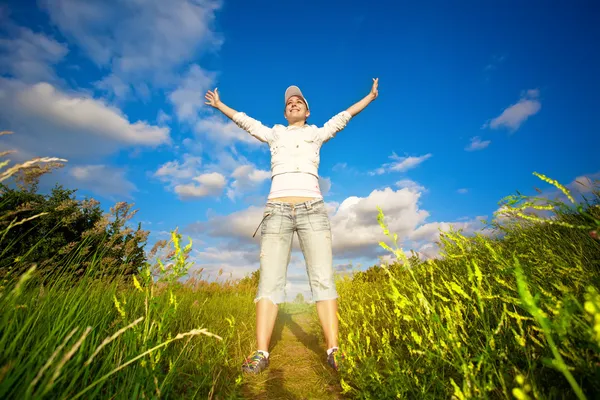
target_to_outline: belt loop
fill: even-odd
[[[305,203],[306,205],[306,207],[309,211],[312,210],[312,203],[313,201],[311,200]]]

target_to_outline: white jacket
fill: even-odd
[[[241,112],[234,114],[232,120],[241,128],[245,130],[260,141],[268,143],[271,151],[271,167],[272,177],[278,174],[290,172],[300,172],[309,173],[318,177],[318,170],[320,159],[320,149],[323,143],[334,137],[336,133],[343,130],[352,117],[347,111],[343,111],[333,117],[320,128],[315,125],[306,125],[300,127],[277,124],[271,128],[264,126],[261,122],[254,119]]]

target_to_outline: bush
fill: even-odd
[[[17,276],[25,272],[34,263],[40,276],[47,282],[64,274],[78,278],[85,274],[108,278],[131,275],[147,260],[144,251],[148,233],[142,230],[139,223],[135,231],[126,225],[135,214],[131,209],[132,205],[122,202],[116,204],[108,215],[103,215],[99,203],[93,199],[75,200],[76,191],[57,185],[47,194],[38,193],[38,177],[52,169],[39,167],[44,162],[55,168],[62,166],[51,158],[43,159],[39,158],[7,168],[8,160],[0,164],[0,259],[0,279],[10,280],[10,275]],[[12,189],[7,183],[10,178],[15,182]]]

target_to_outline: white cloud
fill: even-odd
[[[117,98],[124,98],[128,96],[132,90],[132,86],[117,75],[111,74],[106,76],[94,84],[97,88],[108,93]]]
[[[53,82],[58,80],[51,65],[59,63],[65,57],[68,52],[68,48],[65,43],[61,43],[41,33],[36,33],[27,28],[20,27],[15,29],[11,39],[0,38],[0,53],[3,53],[0,59],[0,73],[7,73],[25,83],[36,83],[40,81]]]
[[[456,191],[460,194],[464,194],[468,193],[468,189],[464,188],[461,188]]]
[[[63,92],[47,82],[30,85],[0,78],[0,100],[4,106],[0,108],[0,116],[7,124],[6,128],[18,133],[13,139],[16,147],[35,154],[71,157],[80,157],[89,162],[91,158],[110,153],[124,147],[139,146],[155,147],[162,144],[170,144],[170,130],[165,127],[157,127],[142,121],[131,122],[120,110],[86,94],[75,92]]]
[[[363,198],[354,196],[346,199],[340,204],[335,213],[331,216],[332,236],[334,247],[334,252],[340,256],[361,255],[367,253],[374,254],[379,241],[387,239],[383,233],[377,221],[377,206],[381,207],[385,216],[385,221],[390,231],[398,234],[400,243],[421,223],[429,216],[428,212],[419,208],[418,203],[421,193],[406,188],[395,191],[389,187],[382,190],[375,190]]]
[[[418,208],[419,192],[403,189],[395,191],[389,188],[380,191],[376,190],[366,197],[349,197],[340,204],[336,203],[326,203],[331,222],[334,251],[338,256],[355,255],[363,256],[366,251],[373,255],[378,249],[378,242],[386,239],[377,221],[377,205],[383,208],[390,231],[398,233],[400,239],[404,238],[429,216],[428,212]],[[215,215],[211,216],[208,221],[192,223],[187,229],[191,232],[205,234],[214,238],[229,238],[245,244],[257,243],[260,233],[260,229],[255,239],[252,235],[261,221],[264,207],[260,206],[251,206],[245,209],[223,216]]]
[[[201,158],[188,154],[183,154],[183,163],[176,160],[168,162],[160,166],[153,176],[164,182],[169,182],[177,184],[187,180],[190,180],[199,174],[201,163]]]
[[[252,236],[262,218],[264,207],[260,206],[251,206],[249,207],[232,213],[227,215],[214,215],[210,216],[208,221],[194,222],[184,229],[190,232],[197,234],[204,234],[210,237],[217,238],[226,238],[235,239],[241,243],[256,243],[261,230],[253,240]]]
[[[203,50],[217,49],[223,41],[213,30],[215,15],[222,2],[210,0],[174,0],[166,2],[161,0],[149,0],[145,1],[133,0],[106,1],[102,0],[40,0],[41,5],[48,13],[51,20],[66,37],[76,42],[96,64],[102,67],[110,67],[113,74],[126,84],[139,91],[138,83],[151,81],[152,85],[163,86],[176,81],[176,69],[195,58]],[[104,87],[109,88],[111,82],[105,82]]]
[[[539,90],[535,89],[531,89],[523,93],[519,101],[505,109],[499,116],[493,119],[488,123],[484,124],[484,127],[488,127],[492,129],[496,129],[504,127],[514,132],[531,116],[536,114],[541,108],[541,104],[539,100]]]
[[[226,183],[225,177],[221,174],[216,172],[208,173],[192,178],[196,181],[200,184],[191,183],[175,185],[174,190],[179,196],[182,199],[200,198],[210,196],[218,196],[222,193]]]
[[[254,165],[250,164],[245,165],[241,165],[236,168],[231,175],[234,180],[231,184],[227,192],[227,196],[232,200],[241,194],[245,193],[261,184],[263,182],[271,177],[271,171],[257,169]]]
[[[231,178],[230,184],[226,191],[227,196],[232,200],[241,195],[246,194],[259,187],[264,181],[269,179],[271,175],[270,171],[259,169],[242,156],[235,158],[229,152],[221,151],[211,155],[213,163],[202,165],[202,159],[189,153],[184,154],[181,160],[173,160],[160,165],[152,176],[167,184],[168,188],[179,194],[181,198],[215,196],[220,196],[227,185],[227,177]]]
[[[462,228],[463,234],[472,233],[475,229],[475,227],[480,228],[475,220],[480,217],[478,217],[472,221],[462,222],[454,222],[450,223],[446,222],[435,222],[424,224],[420,226],[412,232],[410,233],[409,238],[414,241],[432,243],[439,240],[440,231],[449,231],[451,227],[457,231]]]
[[[206,91],[210,88],[214,81],[214,73],[210,73],[205,71],[194,63],[189,69],[186,75],[182,80],[178,88],[169,95],[169,99],[175,107],[178,118],[183,121],[193,121],[197,120],[198,112],[202,107],[206,107],[204,95]]]
[[[470,139],[470,144],[464,149],[467,151],[472,151],[481,150],[487,148],[491,142],[491,140],[488,140],[482,141],[480,137],[479,136],[475,136]]]
[[[87,189],[97,194],[110,197],[115,196],[123,196],[131,199],[131,193],[137,190],[136,186],[126,178],[124,169],[98,164],[100,165],[85,165],[75,166],[69,169],[70,176],[75,179],[77,188]]]
[[[422,156],[416,157],[411,156],[409,157],[401,157],[393,153],[389,158],[395,161],[384,164],[379,168],[372,172],[370,172],[370,175],[380,175],[385,173],[394,172],[403,172],[416,167],[429,158],[433,155],[430,153]]]
[[[208,246],[200,251],[194,250],[191,254],[190,261],[194,263],[190,271],[192,273],[203,268],[201,277],[208,280],[217,278],[221,280],[230,279],[240,279],[248,275],[257,269],[258,258],[259,254],[255,249],[232,249],[220,247]],[[223,270],[223,274],[219,277],[219,270]]]
[[[412,191],[420,192],[424,192],[426,191],[425,187],[424,187],[416,182],[409,179],[404,179],[397,182],[396,182],[395,186],[396,186],[401,189],[405,188]]]
[[[398,233],[398,243],[409,256],[412,248],[422,258],[438,257],[439,247],[433,242],[439,239],[439,230],[462,229],[466,235],[482,228],[481,224],[474,219],[457,222],[425,222],[430,214],[419,207],[420,194],[415,185],[398,190],[388,188],[373,191],[367,197],[349,197],[341,203],[330,202],[326,204],[331,223],[334,258],[334,263],[339,271],[352,262],[348,257],[363,260],[366,266],[376,265],[378,257],[391,262],[391,256],[379,247],[379,241],[389,242],[377,221],[377,205],[381,206],[385,215],[385,222],[391,233]],[[259,268],[259,256],[260,228],[255,238],[252,237],[263,217],[264,206],[251,206],[227,215],[210,214],[207,221],[196,222],[184,228],[183,231],[212,241],[217,244],[211,246],[210,250],[203,250],[204,256],[201,266],[208,265],[213,272],[219,267],[240,277]],[[289,288],[293,298],[297,292],[302,292],[309,298],[303,257],[298,245],[298,237],[294,236],[291,261],[289,267],[290,281]]]
[[[215,116],[208,117],[198,121],[195,126],[195,131],[201,140],[207,138],[217,147],[223,147],[240,142],[257,146],[261,145],[262,143],[240,128],[232,121],[228,120],[226,122],[223,118]]]

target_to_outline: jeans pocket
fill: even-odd
[[[326,209],[323,204],[319,206],[314,207],[308,214],[310,224],[313,231],[319,231],[330,230],[330,221]]]
[[[276,234],[280,233],[283,219],[282,218],[281,212],[274,209],[270,209],[264,212],[263,217],[262,227],[261,234]]]

